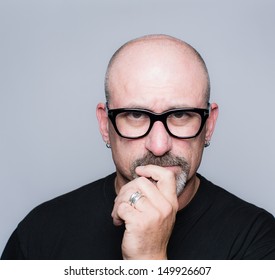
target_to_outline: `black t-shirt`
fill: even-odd
[[[111,214],[115,197],[114,181],[116,173],[42,204],[31,211],[19,225],[10,238],[2,255],[2,259],[88,259],[92,260],[121,259],[121,246],[124,230],[124,226],[117,227],[113,225]],[[208,181],[203,177],[199,175],[200,181],[200,186],[195,196],[188,206],[177,213],[176,222],[168,246],[168,259],[275,259],[275,218],[266,211],[244,201]]]

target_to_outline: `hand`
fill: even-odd
[[[125,230],[122,243],[122,254],[124,259],[167,259],[167,245],[173,228],[178,207],[178,202],[176,192],[176,180],[173,172],[162,167],[151,165],[137,167],[136,172],[140,177],[130,182],[122,187],[116,199],[112,214],[114,225],[121,225],[124,221],[125,225]],[[137,191],[141,193],[142,197],[137,201],[135,205],[130,205],[129,200],[130,196]],[[147,178],[153,179],[156,183],[155,184]]]

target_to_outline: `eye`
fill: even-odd
[[[131,111],[133,112],[129,112],[125,114],[125,117],[132,120],[140,120],[146,118],[146,115],[144,113],[136,111]]]
[[[169,117],[171,118],[180,119],[189,117],[188,113],[184,111],[179,111],[172,113]]]
[[[129,112],[129,117],[136,118],[137,119],[143,117],[144,114],[140,112],[131,112],[130,114]]]

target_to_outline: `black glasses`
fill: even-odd
[[[169,110],[162,113],[154,113],[148,110],[142,109],[131,109],[127,108],[111,109],[106,105],[108,112],[108,116],[112,123],[117,134],[123,138],[134,139],[142,138],[149,134],[150,131],[156,121],[162,122],[168,133],[175,138],[184,139],[194,138],[200,134],[206,121],[209,116],[210,110],[210,104],[208,104],[208,109],[194,108],[182,108]]]

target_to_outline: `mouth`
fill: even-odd
[[[151,164],[154,165],[159,166],[171,171],[172,172],[177,176],[184,171],[188,169],[188,164],[185,158],[176,156],[170,153],[168,153],[162,156],[158,157],[157,157],[151,153],[148,153],[143,157],[136,160],[132,163],[131,170],[131,174],[136,178],[135,169],[138,166],[143,166]]]

